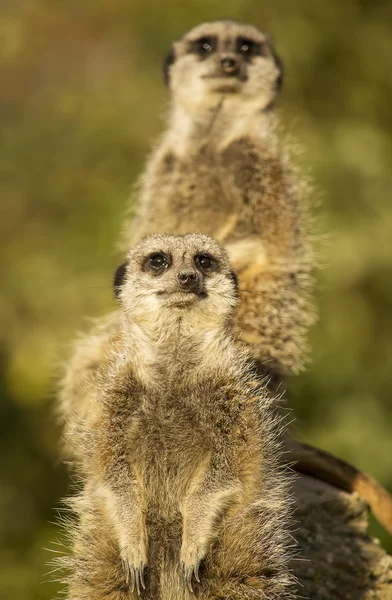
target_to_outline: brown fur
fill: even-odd
[[[118,344],[107,349],[106,359],[89,381],[88,410],[68,424],[68,434],[76,445],[86,486],[74,504],[80,519],[74,534],[74,556],[66,562],[70,571],[69,600],[121,600],[137,598],[136,583],[142,598],[153,600],[211,599],[266,600],[292,598],[292,578],[287,567],[290,554],[288,476],[279,464],[281,422],[275,417],[273,402],[267,399],[263,385],[255,376],[249,352],[234,338],[230,322],[237,302],[236,289],[225,253],[208,236],[191,235],[183,237],[153,236],[144,240],[130,253],[125,280],[120,293],[121,310],[117,320]],[[159,248],[172,256],[172,265],[157,276],[144,270],[146,256]],[[194,270],[201,281],[199,291],[180,294],[177,276],[183,269]],[[195,267],[194,256],[207,252],[217,260],[216,270],[206,273]]]

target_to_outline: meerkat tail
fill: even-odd
[[[298,472],[316,477],[350,493],[357,492],[368,504],[374,516],[387,531],[392,535],[392,496],[372,477],[366,473],[358,470],[350,464],[323,450],[304,443],[291,442],[291,446],[288,457],[294,462],[294,469]]]

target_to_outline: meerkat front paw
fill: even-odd
[[[200,564],[205,555],[205,551],[200,546],[195,543],[189,543],[185,544],[183,543],[181,548],[180,561],[181,570],[185,585],[193,593],[192,582],[193,577],[200,584],[199,571]]]
[[[125,548],[121,551],[121,557],[127,585],[129,585],[131,592],[137,591],[138,596],[141,594],[141,589],[145,589],[144,571],[147,564],[145,548],[140,547],[136,550]]]

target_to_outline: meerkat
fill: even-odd
[[[68,600],[122,600],[140,597],[152,600],[186,600],[196,596],[202,600],[222,598],[243,600],[294,599],[293,580],[288,566],[292,543],[289,528],[291,505],[289,490],[290,475],[279,465],[281,424],[261,380],[255,376],[250,352],[233,334],[232,320],[238,301],[237,283],[225,251],[208,235],[191,234],[182,236],[158,235],[147,237],[134,247],[115,279],[115,289],[120,305],[118,320],[119,341],[109,351],[91,384],[87,411],[69,422],[68,431],[82,458],[85,488],[75,505],[81,519],[75,534]]]
[[[283,374],[296,373],[302,369],[306,353],[305,333],[314,316],[309,303],[313,259],[308,202],[308,184],[298,174],[276,133],[277,121],[273,108],[282,84],[283,67],[269,36],[252,26],[230,21],[217,21],[198,25],[173,45],[164,65],[164,75],[170,91],[171,100],[167,128],[149,160],[141,180],[136,213],[125,228],[124,245],[127,249],[147,234],[158,233],[180,234],[195,231],[211,235],[226,248],[239,279],[240,305],[236,320],[241,338],[250,345],[254,357],[266,367],[266,372]]]

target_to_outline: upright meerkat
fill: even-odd
[[[70,561],[69,600],[130,600],[139,596],[151,600],[187,600],[196,596],[201,599],[278,600],[293,598],[293,580],[288,567],[290,551],[288,474],[279,465],[281,424],[261,382],[255,376],[249,351],[234,337],[231,323],[238,299],[237,284],[225,252],[209,236],[192,234],[183,236],[156,235],[146,238],[129,253],[127,263],[118,271],[114,286],[121,306],[118,318],[119,342],[111,348],[92,381],[87,411],[69,421],[68,434],[79,449],[86,486],[76,503],[80,518],[74,537],[74,556]]]
[[[310,241],[306,182],[298,176],[276,134],[276,120],[273,107],[282,83],[282,65],[268,36],[252,26],[229,21],[217,21],[198,25],[173,45],[165,64],[165,78],[170,89],[171,101],[167,128],[149,161],[142,177],[137,213],[125,230],[125,245],[127,249],[146,235],[158,232],[176,234],[199,232],[211,235],[226,248],[239,279],[241,300],[237,320],[241,338],[250,345],[254,357],[267,365],[267,372],[283,374],[297,372],[302,368],[306,352],[305,333],[313,317],[309,306],[310,272],[313,260]]]

